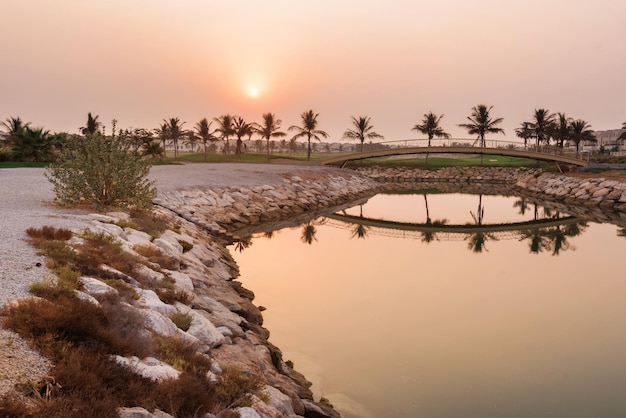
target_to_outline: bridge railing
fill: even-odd
[[[575,149],[553,146],[555,145],[547,145],[525,144],[520,142],[500,140],[485,139],[485,148],[498,148],[515,150],[536,152],[553,155],[565,156],[585,161],[589,161],[589,153],[585,151],[577,153]],[[461,138],[451,138],[445,139],[435,138],[430,141],[430,147],[482,147],[481,141],[477,139]],[[403,140],[385,141],[381,142],[366,144],[371,146],[377,144],[393,148],[422,147],[429,147],[429,139],[405,139]]]

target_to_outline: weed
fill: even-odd
[[[147,233],[154,238],[158,238],[168,227],[168,221],[162,216],[160,216],[150,211],[136,211],[131,213],[131,221],[136,225],[136,229]]]
[[[191,323],[193,319],[192,315],[187,313],[177,312],[170,315],[169,317],[176,326],[182,330],[185,331],[189,330]]]
[[[251,406],[251,401],[250,394],[261,394],[261,390],[266,384],[260,376],[248,374],[235,367],[222,367],[222,373],[218,377],[218,384],[216,388],[217,395],[221,402],[230,407],[236,407]]]
[[[79,279],[81,276],[81,272],[76,270],[68,265],[60,265],[53,261],[52,263],[49,263],[48,268],[56,274],[58,278],[57,285],[63,287],[76,290],[80,287]]]
[[[40,228],[28,228],[26,231],[27,234],[33,242],[42,241],[44,240],[49,241],[53,240],[62,241],[66,241],[70,239],[73,235],[71,230],[67,229],[60,228],[56,228],[52,226],[44,226]]]
[[[145,257],[151,262],[157,264],[163,268],[172,270],[177,269],[181,266],[177,258],[165,255],[159,248],[154,245],[135,245],[133,248],[134,251],[141,255]]]
[[[179,302],[186,305],[190,303],[193,298],[193,295],[183,290],[167,289],[160,288],[156,290],[156,292],[162,302],[169,304],[174,304],[175,302]]]
[[[193,249],[193,244],[188,242],[189,241],[182,240],[178,240],[178,241],[181,245],[183,249],[183,253],[185,253]]]
[[[160,359],[178,370],[185,370],[189,372],[202,375],[206,375],[210,369],[211,365],[211,361],[208,357],[198,353],[192,345],[180,339],[172,337],[167,337],[155,334],[154,338],[157,354]]]
[[[129,285],[121,279],[113,278],[115,279],[107,279],[103,282],[114,288],[119,292],[122,297],[127,296],[133,300],[138,300],[140,297],[133,287]]]

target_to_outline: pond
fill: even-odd
[[[626,417],[626,275],[623,270],[626,247],[626,227],[595,221],[578,208],[571,211],[519,197],[425,191],[378,195],[361,204],[310,221],[301,226],[255,235],[230,247],[241,272],[240,282],[256,293],[255,304],[266,307],[264,326],[271,331],[270,339],[313,384],[315,395],[327,397],[345,417],[527,417],[531,416]]]

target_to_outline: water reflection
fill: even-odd
[[[301,225],[301,234],[300,239],[303,243],[311,245],[317,241],[317,225],[325,225],[350,230],[351,238],[364,239],[375,235],[391,236],[395,235],[401,238],[418,238],[426,244],[441,240],[467,240],[467,248],[474,253],[488,252],[487,245],[488,241],[498,241],[502,239],[510,239],[529,240],[528,246],[530,254],[539,254],[547,250],[554,256],[558,256],[561,252],[576,249],[568,239],[581,235],[588,226],[587,221],[579,217],[563,214],[560,211],[527,202],[526,198],[518,198],[513,204],[513,209],[518,208],[518,214],[524,216],[532,208],[532,219],[505,223],[485,223],[485,206],[482,193],[477,196],[478,204],[475,210],[468,210],[472,222],[450,224],[448,218],[432,219],[428,202],[428,194],[423,193],[426,222],[402,222],[385,219],[366,217],[363,212],[364,203],[313,220],[309,220]],[[252,245],[252,236],[244,238],[236,238],[233,243],[236,252],[241,252]],[[271,239],[277,230],[268,230],[260,235]],[[618,236],[625,236],[626,228],[618,229]],[[358,216],[348,213],[358,207]]]
[[[254,232],[253,246],[234,253],[244,286],[256,292],[255,304],[265,305],[264,322],[272,334],[271,340],[314,384],[313,391],[330,399],[348,417],[406,417],[455,418],[551,416],[585,417],[594,416],[626,416],[626,365],[623,296],[626,290],[621,263],[626,241],[620,238],[626,231],[626,216],[591,208],[577,208],[527,197],[497,197],[485,193],[448,195],[419,191],[413,194],[376,196],[365,202],[307,219],[303,217],[281,227],[264,225]],[[473,238],[482,235],[481,252],[475,253]],[[306,245],[293,245],[307,236]]]

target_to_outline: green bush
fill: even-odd
[[[62,151],[58,162],[48,168],[46,175],[52,184],[57,200],[64,204],[91,204],[100,209],[110,207],[133,208],[148,208],[157,194],[153,184],[147,177],[151,165],[150,160],[132,151],[129,144],[118,137],[104,136],[97,134],[84,137],[76,136],[68,139]]]

